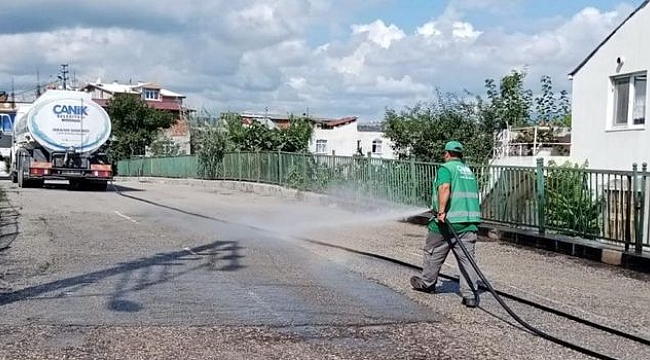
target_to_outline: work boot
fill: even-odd
[[[435,287],[435,283],[429,286],[425,284],[424,280],[417,276],[414,276],[410,278],[410,283],[414,290],[423,292],[428,293],[435,293],[436,291]]]
[[[462,303],[464,305],[469,308],[473,308],[477,307],[477,301],[475,297],[470,297],[472,298],[463,298]]]

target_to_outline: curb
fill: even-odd
[[[639,254],[632,252],[626,252],[618,247],[583,239],[551,234],[542,234],[532,231],[512,228],[490,223],[485,223],[479,226],[479,235],[494,240],[537,249],[549,251],[602,263],[644,273],[650,273],[650,254]],[[411,217],[407,221],[412,224],[425,225],[429,222],[430,214],[426,213]]]

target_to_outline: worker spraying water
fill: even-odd
[[[473,258],[475,254],[475,246],[478,236],[478,226],[481,220],[478,186],[475,176],[471,170],[463,161],[463,145],[456,141],[449,141],[444,148],[444,164],[439,168],[436,179],[433,185],[432,206],[434,215],[428,225],[428,233],[425,241],[422,277],[414,276],[410,279],[412,287],[416,290],[428,293],[435,293],[437,281],[441,266],[445,262],[450,250],[454,251],[462,275],[460,279],[460,291],[463,299],[462,303],[468,307],[476,307],[478,303],[478,296],[477,273],[473,268],[467,255],[459,246],[457,238],[461,240]]]

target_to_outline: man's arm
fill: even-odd
[[[439,206],[438,213],[438,221],[444,222],[446,218],[446,211],[447,205],[450,195],[450,187],[451,189],[450,183],[442,183],[438,188],[438,202]]]
[[[441,167],[438,172],[438,178],[435,185],[437,187],[438,193],[437,199],[438,205],[438,209],[436,209],[440,215],[436,214],[439,221],[444,222],[447,214],[440,214],[446,211],[450,196],[451,182],[451,174],[447,168]]]

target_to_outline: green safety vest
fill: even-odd
[[[463,223],[481,223],[481,211],[480,207],[478,185],[475,176],[469,167],[460,161],[451,161],[441,165],[450,171],[451,175],[451,190],[450,197],[447,204],[446,216],[450,223],[454,224]],[[438,187],[434,184],[433,189],[432,206],[435,211],[441,211],[438,206]]]

